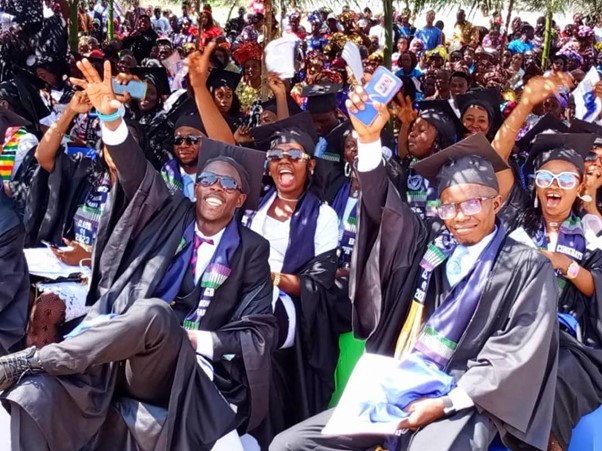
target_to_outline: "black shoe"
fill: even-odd
[[[1,392],[9,388],[19,380],[24,375],[30,373],[38,373],[43,371],[37,355],[37,348],[31,347],[26,349],[0,358],[0,392]]]

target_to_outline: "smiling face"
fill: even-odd
[[[502,202],[501,196],[492,188],[477,184],[463,184],[449,187],[443,190],[440,196],[442,204],[457,204],[471,199],[492,197],[494,198],[481,201],[481,211],[477,214],[466,216],[462,212],[458,205],[456,211],[456,216],[451,219],[444,221],[446,226],[460,244],[465,245],[473,245],[478,243],[486,236],[493,232],[495,225],[495,215],[501,206]]]
[[[201,148],[202,138],[195,144],[184,140],[181,144],[177,145],[174,144],[174,154],[179,163],[186,169],[196,170],[200,148]],[[204,136],[204,134],[199,130],[192,127],[183,126],[177,128],[175,132],[175,137]]]
[[[453,97],[464,94],[468,91],[468,82],[465,77],[459,76],[452,76],[450,83],[450,91]]]
[[[210,186],[203,186],[199,183],[195,184],[196,206],[196,213],[197,219],[203,222],[218,226],[213,228],[219,230],[227,225],[234,215],[236,209],[242,207],[246,199],[246,195],[238,190],[225,190],[218,180],[216,183]],[[235,180],[239,187],[243,185],[239,174],[234,167],[223,161],[215,161],[206,166],[202,172],[209,172],[221,176],[226,176],[231,177]]]
[[[568,218],[579,193],[581,180],[578,178],[574,188],[566,190],[560,188],[557,180],[554,180],[550,186],[546,188],[541,188],[536,185],[536,194],[542,209],[543,215],[547,218],[564,219]],[[550,160],[537,169],[548,171],[556,175],[565,172],[569,172],[578,173],[577,168],[571,163],[561,160]]]
[[[486,111],[481,107],[474,105],[468,107],[462,116],[462,122],[464,126],[468,129],[470,135],[478,133],[482,133],[486,135],[489,132],[490,126],[488,115]]]
[[[288,198],[292,199],[296,199],[303,193],[308,177],[308,173],[315,167],[315,160],[302,159],[296,160],[285,157],[279,160],[270,160],[268,166],[268,170],[274,182],[279,193]],[[303,147],[295,142],[287,143],[277,144],[278,148],[284,150],[290,150],[294,149],[304,151]]]
[[[419,117],[414,123],[408,136],[408,149],[410,154],[418,159],[422,159],[430,155],[431,155],[434,142],[437,137],[437,131],[435,127],[426,120],[420,117]]]
[[[227,86],[223,86],[216,89],[213,95],[214,101],[218,108],[221,114],[227,114],[232,106],[233,100],[233,93],[231,89]]]
[[[146,93],[144,98],[139,101],[139,109],[143,114],[154,110],[158,106],[159,100],[159,96],[156,88],[154,84],[147,82],[147,88]]]

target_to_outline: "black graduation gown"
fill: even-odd
[[[42,240],[57,244],[62,243],[62,237],[73,238],[72,234],[73,218],[79,206],[84,202],[92,187],[91,176],[94,169],[94,163],[91,159],[80,156],[71,158],[61,150],[56,154],[54,170],[50,173],[38,165],[31,182],[30,190],[24,216],[24,222],[27,234],[26,247],[34,247],[39,246]]]
[[[479,411],[484,411],[494,422],[504,443],[513,448],[528,445],[544,451],[547,447],[551,423],[556,375],[558,341],[555,310],[557,299],[553,270],[547,258],[507,237],[500,250],[476,311],[447,368],[449,372],[470,397]],[[428,244],[441,228],[440,222],[419,220],[386,177],[384,166],[374,170],[360,175],[362,190],[358,237],[352,263],[351,282],[354,332],[358,338],[367,339],[366,351],[392,355],[416,288],[420,261]],[[448,288],[444,265],[440,265],[433,273],[425,304],[427,314],[436,307]],[[433,437],[433,449],[447,449],[449,437]]]
[[[29,277],[26,260],[23,254],[24,232],[22,224],[13,208],[12,201],[6,195],[2,186],[0,186],[0,317],[0,356],[16,351],[20,348],[21,341],[25,334],[28,316],[29,298]]]
[[[190,365],[190,359],[178,359],[164,427],[138,420],[135,425],[137,436],[143,436],[157,450],[189,449],[208,450],[220,436],[238,426],[243,430],[258,425],[266,414],[271,351],[275,345],[276,324],[271,311],[272,287],[268,262],[269,246],[263,238],[239,225],[240,245],[232,257],[231,274],[215,293],[200,329],[213,331],[216,384],[212,383],[198,365]],[[92,306],[88,320],[100,313],[122,313],[137,299],[151,297],[173,259],[185,230],[195,219],[194,204],[178,194],[171,196],[159,173],[153,169],[134,140],[129,136],[123,144],[109,148],[118,171],[119,181],[111,192],[100,225],[93,257],[93,271],[88,301]],[[17,387],[8,394],[8,399],[28,411],[53,412],[53,416],[35,417],[51,449],[80,449],[86,445],[94,447],[94,441],[104,434],[111,434],[110,413],[115,384],[119,370],[118,364],[106,364],[80,375],[56,378],[40,377],[37,399],[31,400],[31,393]],[[130,451],[138,448],[131,434],[119,439],[113,438]],[[240,402],[239,414],[235,418],[230,408],[222,399],[231,393],[233,402]],[[54,422],[68,422],[71,426],[68,440],[53,426]],[[179,296],[172,305],[176,313],[188,304]],[[189,351],[190,345],[183,339],[179,353]],[[216,387],[219,383],[228,388],[228,393],[219,393]],[[222,357],[231,354],[237,356],[229,362],[222,361]]]

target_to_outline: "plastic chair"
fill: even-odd
[[[351,374],[357,362],[365,350],[365,342],[354,338],[353,333],[350,332],[340,335],[339,340],[340,355],[335,372],[335,389],[329,405],[331,407],[335,407],[340,399]]]

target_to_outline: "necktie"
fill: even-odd
[[[193,277],[196,277],[196,269],[198,257],[198,251],[202,243],[206,243],[212,245],[214,244],[214,241],[210,239],[206,239],[202,237],[195,233],[194,237],[193,250],[191,261],[191,266]]]
[[[462,245],[458,245],[449,259],[446,266],[446,272],[447,276],[450,286],[454,286],[462,277],[462,260],[468,253],[468,248]]]

